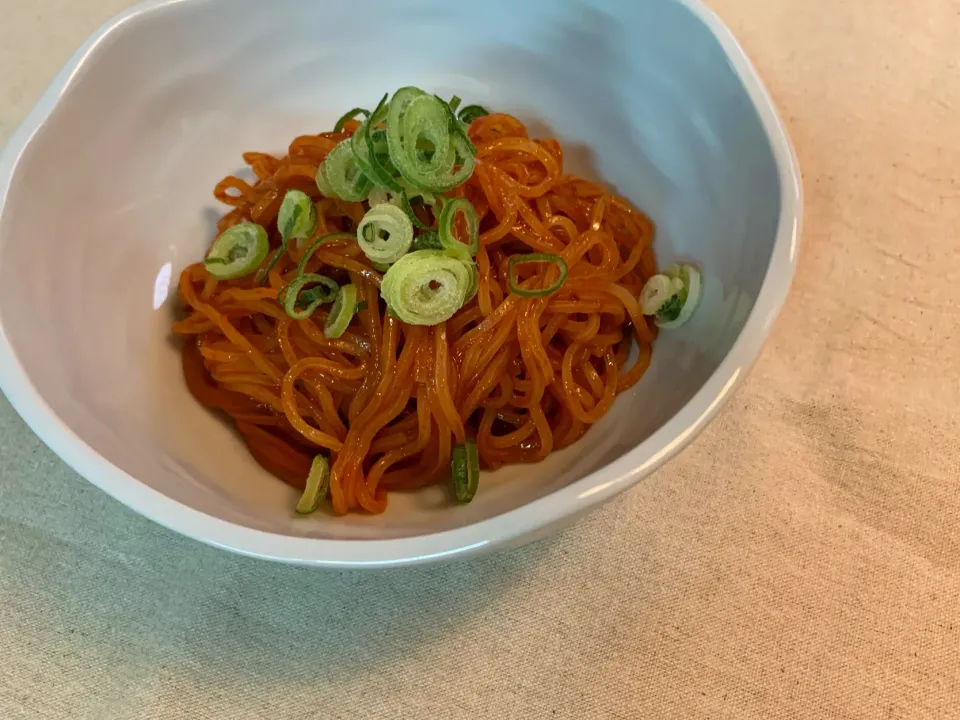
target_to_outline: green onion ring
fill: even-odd
[[[465,142],[470,154],[475,156],[477,153],[477,149],[468,136],[463,124],[458,119],[452,108],[438,97],[436,99],[443,103],[448,116],[449,125],[461,138]]]
[[[464,198],[455,198],[444,203],[439,218],[438,224],[439,238],[444,248],[466,248],[469,252],[471,257],[476,255],[479,249],[479,219],[476,211],[470,201]],[[458,213],[462,213],[466,221],[468,234],[468,242],[464,243],[458,240],[453,234],[454,224]]]
[[[468,125],[472,124],[475,120],[490,114],[485,108],[479,105],[469,105],[462,108],[459,113],[459,120]]]
[[[328,315],[324,328],[324,335],[329,339],[335,339],[341,337],[348,327],[353,317],[358,310],[357,295],[357,287],[351,283],[341,287],[336,299]]]
[[[319,190],[324,197],[336,197],[336,196],[325,175],[325,161],[320,163],[315,178],[316,184]]]
[[[410,201],[407,189],[402,189],[398,192],[392,191],[377,185],[371,192],[368,198],[369,205],[371,208],[377,205],[386,204],[394,205],[401,208],[406,212],[414,226],[422,230],[433,231],[432,227],[422,222],[416,214]],[[415,197],[423,194],[415,190],[413,192]]]
[[[443,246],[440,240],[439,234],[435,231],[430,230],[422,233],[415,239],[411,246],[411,251],[428,249],[435,250],[442,250]]]
[[[269,241],[266,231],[262,226],[248,222],[244,222],[229,228],[218,236],[204,261],[204,266],[211,275],[219,280],[228,280],[243,277],[252,273],[261,265],[269,252]]]
[[[373,137],[375,128],[386,117],[388,108],[386,102],[389,95],[385,94],[372,114],[364,121],[351,138],[351,147],[358,165],[367,177],[376,183],[396,192],[402,189],[387,167],[380,162]]]
[[[279,261],[282,256],[287,252],[288,246],[286,240],[282,240],[280,246],[272,253],[269,261],[266,266],[259,272],[256,284],[263,286],[267,281],[270,273]]]
[[[641,310],[644,315],[656,315],[669,300],[676,295],[677,291],[671,278],[663,274],[658,274],[651,277],[643,287],[640,297]]]
[[[521,297],[542,297],[550,295],[558,291],[564,283],[568,274],[568,265],[560,256],[546,253],[531,253],[515,255],[508,260],[508,280],[510,289],[512,293]],[[548,287],[540,289],[527,289],[520,287],[515,276],[516,265],[528,263],[549,263],[555,265],[559,271],[559,278]]]
[[[346,123],[351,120],[362,114],[366,117],[370,115],[369,111],[365,109],[357,107],[350,110],[338,119],[334,126],[333,132],[340,133],[344,131]]]
[[[391,310],[400,320],[413,325],[437,325],[452,317],[464,304],[474,281],[473,274],[468,266],[458,259],[438,250],[420,250],[403,255],[385,274],[381,286],[381,295]]]
[[[477,445],[473,439],[468,438],[464,444],[453,446],[451,454],[451,478],[455,496],[460,503],[469,503],[474,497],[478,489],[480,469],[479,456]]]
[[[407,171],[429,182],[435,177],[448,168],[448,159],[451,155],[450,129],[446,121],[448,108],[442,100],[435,96],[423,94],[411,100],[399,120],[404,141],[402,157]],[[433,146],[433,151],[429,158],[419,146],[422,138]],[[414,181],[414,185],[421,185]]]
[[[330,478],[330,466],[328,461],[323,455],[317,455],[313,459],[302,496],[298,502],[295,509],[298,514],[309,514],[315,511],[328,494]]]
[[[323,177],[329,185],[335,196],[350,202],[360,202],[366,199],[373,187],[371,180],[364,174],[353,153],[351,139],[347,139],[340,142],[327,156],[323,162],[322,167]]]
[[[415,226],[424,230],[432,230],[432,228],[421,221],[416,215],[406,191],[403,191],[400,196],[400,200],[401,206],[408,215]]]
[[[390,103],[387,120],[387,141],[390,158],[404,180],[420,191],[443,192],[457,186],[467,179],[473,171],[475,160],[464,139],[455,133],[451,138],[449,121],[450,107],[437,97],[428,95],[418,88],[408,87],[397,90]],[[417,148],[421,138],[428,140],[433,146],[433,154],[428,158]],[[458,158],[461,162],[460,170],[455,170]]]
[[[657,310],[655,323],[662,329],[677,329],[688,322],[699,305],[702,295],[702,281],[701,274],[695,266],[688,264],[674,264],[664,270],[663,275],[671,280],[675,293]]]
[[[475,263],[471,259],[471,261],[464,263],[469,273],[469,283],[465,294],[464,305],[474,298],[478,291],[479,287],[479,272]]]
[[[304,192],[297,190],[287,190],[278,212],[277,221],[277,226],[283,240],[288,241],[295,240],[300,242],[310,237],[316,229],[317,221],[317,212],[313,200]]]
[[[381,204],[373,207],[366,213],[358,226],[356,235],[358,243],[369,260],[382,264],[391,264],[396,262],[408,252],[413,241],[413,228],[412,221],[402,209],[390,204]],[[372,238],[367,238],[368,228],[372,233]],[[385,232],[386,238],[380,235]]]
[[[461,105],[462,100],[459,96],[455,95],[451,98],[448,104],[452,111],[456,112],[457,108]]]
[[[278,301],[282,302],[284,308],[287,314],[294,319],[301,320],[310,317],[321,305],[334,301],[339,291],[339,286],[335,281],[326,276],[313,273],[308,273],[300,276],[282,289],[278,296]],[[319,287],[304,289],[307,284],[314,284]]]
[[[317,213],[315,205],[310,197],[301,191],[297,190],[289,190],[285,195],[277,215],[277,226],[282,238],[281,244],[274,253],[267,266],[260,275],[260,284],[266,282],[271,271],[286,252],[290,240],[296,240],[298,246],[314,233],[317,223]]]

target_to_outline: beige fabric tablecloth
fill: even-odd
[[[713,0],[758,65],[789,126],[806,177],[806,227],[798,278],[769,345],[744,387],[717,420],[683,455],[638,487],[557,537],[520,550],[458,565],[368,573],[309,571],[244,559],[194,543],[143,520],[73,474],[36,439],[0,399],[0,718],[178,719],[246,718],[960,718],[960,260],[960,1],[945,0]],[[3,0],[0,24],[0,139],[6,137],[79,42],[104,19],[127,4],[124,0]]]

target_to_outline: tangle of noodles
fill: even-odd
[[[377,293],[381,278],[355,241],[339,240],[321,246],[308,267],[356,284],[363,307],[341,338],[328,340],[322,330],[329,304],[304,321],[290,318],[276,299],[278,291],[292,279],[305,248],[323,233],[354,231],[367,206],[321,196],[314,180],[320,161],[359,124],[351,120],[343,132],[296,137],[284,158],[253,152],[243,155],[258,180],[252,184],[231,175],[215,186],[215,198],[234,208],[219,221],[218,231],[248,220],[267,227],[273,249],[280,245],[275,219],[286,190],[300,189],[315,200],[319,223],[310,241],[292,244],[261,287],[251,277],[219,282],[199,262],[184,269],[178,291],[187,314],[172,327],[183,340],[183,372],[189,389],[200,403],[230,415],[255,459],[278,478],[302,490],[315,454],[326,453],[331,463],[330,496],[335,513],[384,511],[388,492],[410,490],[449,478],[452,446],[474,436],[483,467],[493,469],[508,463],[533,463],[576,441],[610,409],[616,395],[635,384],[649,365],[655,328],[642,313],[637,297],[655,270],[650,219],[598,184],[563,173],[563,152],[557,140],[530,140],[523,124],[511,115],[491,114],[473,121],[468,134],[479,150],[471,179],[449,194],[469,198],[480,216],[479,289],[475,297],[444,324],[431,327],[406,325],[387,312]],[[531,252],[552,253],[565,259],[570,272],[560,291],[545,297],[520,297],[510,293],[507,264],[512,255]],[[547,274],[549,264],[519,265],[519,280]],[[429,211],[421,205],[416,212],[430,222]],[[631,344],[638,348],[636,360],[628,361]]]

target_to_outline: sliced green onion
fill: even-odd
[[[298,246],[314,232],[317,222],[317,214],[316,209],[310,197],[298,190],[290,190],[285,195],[278,213],[277,226],[281,236],[281,244],[274,252],[269,262],[260,275],[260,284],[265,283],[270,273],[283,255],[287,252],[289,241],[293,239],[297,240]]]
[[[432,228],[421,221],[414,211],[406,190],[402,189],[398,192],[392,191],[378,186],[373,189],[368,198],[369,205],[371,208],[377,205],[388,204],[399,207],[404,210],[410,219],[414,226],[423,230],[432,230]],[[415,196],[419,196],[418,192]]]
[[[464,263],[469,273],[469,283],[465,293],[464,304],[468,303],[477,294],[479,287],[479,272],[475,263],[471,260]]]
[[[479,251],[479,221],[477,213],[472,204],[464,198],[457,198],[445,202],[441,211],[438,223],[439,237],[444,248],[466,248],[472,258]],[[454,236],[454,224],[458,213],[462,213],[466,221],[468,240],[465,244]]]
[[[396,96],[391,105],[388,127],[388,148],[391,152],[391,158],[406,180],[419,187],[431,187],[437,176],[447,168],[451,147],[446,105],[438,98],[421,92],[397,103]],[[393,153],[393,138],[398,138],[398,152]],[[400,108],[401,112],[397,113],[394,108]]]
[[[306,482],[304,491],[295,508],[298,514],[309,514],[315,511],[328,494],[330,478],[330,466],[328,461],[323,455],[317,455],[313,460]]]
[[[265,283],[270,273],[286,252],[290,240],[296,240],[298,248],[301,242],[310,237],[317,228],[317,209],[309,195],[298,190],[288,190],[277,213],[277,229],[280,233],[280,246],[274,252],[267,266],[260,275],[260,284]]]
[[[382,187],[377,186],[369,193],[368,200],[370,207],[385,204],[397,204],[395,200],[397,196]]]
[[[322,172],[324,178],[335,196],[347,201],[358,202],[365,200],[372,189],[373,184],[360,167],[352,150],[351,139],[346,139],[338,144],[327,156],[318,171],[318,176]]]
[[[269,252],[269,241],[265,228],[253,223],[245,222],[227,229],[216,239],[204,261],[205,268],[214,277],[220,280],[226,280],[238,278],[251,274],[260,266]]]
[[[387,142],[390,159],[406,182],[418,189],[433,192],[443,192],[457,186],[469,178],[475,165],[474,152],[464,133],[451,133],[449,118],[453,114],[446,102],[413,86],[397,90],[390,102],[387,118]]]
[[[439,250],[444,249],[437,231],[427,231],[422,233],[416,238],[411,246],[412,251],[422,250],[426,249]]]
[[[432,228],[421,221],[415,212],[410,201],[410,197],[406,189],[402,189],[398,192],[389,190],[378,186],[373,189],[368,198],[369,205],[371,208],[377,205],[386,204],[394,205],[404,210],[409,217],[414,226],[423,230],[432,230]],[[423,194],[413,190],[413,197],[421,196]],[[435,202],[432,195],[428,194],[430,199],[429,204]],[[427,202],[427,197],[423,199]]]
[[[341,287],[336,299],[328,315],[324,328],[324,333],[327,338],[334,339],[341,337],[348,327],[353,317],[358,310],[357,295],[357,287],[351,283]]]
[[[372,267],[379,272],[384,273],[391,268],[391,264],[387,263],[380,263],[372,261],[371,262]]]
[[[306,271],[307,263],[320,246],[326,243],[337,240],[354,240],[355,236],[352,233],[339,232],[335,233],[330,233],[320,236],[305,252],[298,264],[297,269],[297,275],[302,276]]]
[[[317,221],[317,211],[312,199],[304,192],[297,190],[288,190],[278,211],[277,226],[283,240],[287,242],[294,240],[300,242],[310,237],[316,229]]]
[[[390,204],[381,204],[373,207],[366,213],[358,226],[356,236],[361,249],[371,261],[383,264],[391,264],[396,262],[408,252],[413,241],[413,228],[412,221],[402,209]]]
[[[658,274],[651,277],[644,286],[641,292],[640,299],[641,309],[644,315],[656,315],[667,302],[676,295],[677,291],[671,278],[662,274]]]
[[[452,111],[456,112],[457,109],[463,100],[459,96],[455,95],[451,99],[448,104]]]
[[[478,489],[480,469],[479,455],[476,441],[468,438],[464,444],[453,446],[451,454],[451,479],[456,499],[462,503],[469,503],[474,497]]]
[[[562,258],[554,254],[542,253],[517,254],[508,260],[508,280],[510,289],[512,293],[521,297],[542,297],[550,295],[558,291],[564,283],[568,274],[568,265]],[[549,263],[555,265],[559,271],[559,278],[548,287],[540,289],[526,289],[521,287],[515,277],[515,269],[517,265],[529,263]]]
[[[470,178],[475,167],[475,159],[476,149],[464,133],[455,134],[452,143],[454,161],[449,173],[433,188],[426,188],[442,192],[455,188]]]
[[[404,188],[404,193],[409,201],[411,202],[415,199],[419,198],[423,204],[433,207],[438,201],[438,197],[435,193],[422,189],[415,188],[407,184]]]
[[[461,109],[459,113],[459,120],[469,126],[475,120],[490,114],[485,108],[479,105],[468,105]]]
[[[476,155],[477,149],[469,138],[462,122],[458,120],[453,108],[444,103],[450,127],[466,144],[471,156]],[[439,97],[437,99],[443,102]]]
[[[325,197],[336,197],[336,196],[329,182],[326,178],[325,171],[325,161],[319,165],[315,178],[316,184],[321,193]]]
[[[367,117],[370,115],[368,110],[359,107],[352,109],[339,118],[334,126],[333,132],[340,133],[344,131],[346,123],[360,115]]]
[[[399,205],[408,215],[415,226],[424,230],[432,230],[432,228],[421,221],[415,212],[408,196],[404,190],[399,196]]]
[[[337,283],[327,276],[311,273],[301,275],[284,288],[278,295],[278,301],[282,302],[285,310],[290,317],[299,320],[308,318],[322,305],[334,301],[339,294],[339,287]],[[307,288],[308,284],[315,286]]]
[[[257,281],[257,285],[264,285],[267,281],[270,273],[279,261],[282,256],[287,252],[287,243],[284,239],[278,248],[272,253],[269,261],[266,266],[259,273]]]
[[[654,315],[656,324],[663,329],[673,329],[681,327],[690,319],[698,306],[702,295],[702,280],[699,271],[692,265],[686,264],[682,265],[674,264],[665,269],[663,273],[650,278],[642,290],[640,299],[641,309],[645,315]]]
[[[393,176],[392,167],[388,167],[379,157],[386,151],[385,142],[385,133],[381,131],[375,131],[376,126],[385,119],[388,110],[386,102],[389,95],[385,94],[372,114],[364,121],[351,138],[351,148],[357,163],[365,175],[376,183],[396,192],[402,189],[400,185]],[[381,134],[384,147],[378,148],[373,136]],[[388,156],[385,161],[389,163]]]
[[[381,295],[396,316],[403,321],[415,325],[437,325],[452,317],[465,302],[474,281],[470,268],[460,260],[438,250],[421,250],[404,255],[385,273],[381,287]]]

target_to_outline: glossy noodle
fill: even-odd
[[[368,204],[322,196],[315,181],[319,165],[338,144],[358,130],[358,120],[347,121],[343,131],[296,137],[284,158],[254,151],[243,155],[257,181],[226,177],[214,189],[215,198],[232,208],[219,222],[219,232],[248,221],[268,229],[271,252],[282,246],[275,224],[285,195],[290,189],[305,192],[316,207],[316,226],[309,238],[287,244],[267,275],[217,280],[202,262],[187,267],[180,278],[179,296],[186,313],[172,327],[182,341],[183,372],[189,389],[201,404],[230,415],[256,461],[277,477],[302,491],[316,455],[329,458],[329,497],[334,513],[383,512],[390,493],[449,481],[453,449],[474,439],[482,468],[491,470],[510,463],[534,463],[573,443],[609,411],[617,395],[637,383],[649,365],[656,326],[643,312],[639,298],[646,282],[657,273],[652,248],[653,226],[646,216],[598,184],[563,173],[563,150],[557,140],[532,140],[520,120],[502,113],[475,118],[467,132],[477,151],[475,168],[467,181],[444,194],[449,198],[466,198],[480,219],[476,293],[450,319],[433,326],[407,324],[390,312],[378,293],[385,274],[374,267],[356,240],[347,235],[334,236],[311,254],[304,269],[355,285],[358,310],[341,336],[331,339],[323,330],[332,306],[322,305],[306,319],[293,319],[277,297],[297,276],[298,264],[316,239],[334,233],[355,233]],[[510,290],[528,288],[545,288],[558,278],[557,262],[511,262],[511,258],[533,253],[562,258],[568,273],[555,293],[530,297]],[[412,210],[423,226],[435,226],[437,220],[429,204],[415,203]],[[455,233],[464,233],[463,218],[454,221]]]

